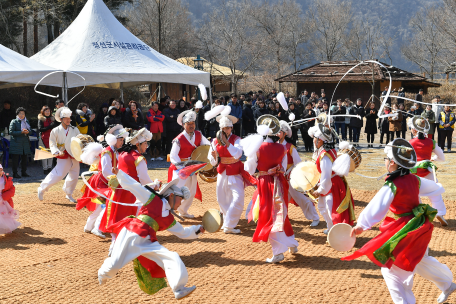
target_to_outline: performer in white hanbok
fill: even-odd
[[[184,127],[184,131],[174,139],[170,153],[170,157],[171,165],[168,171],[168,182],[178,177],[178,168],[176,164],[190,159],[192,153],[199,145],[210,145],[210,143],[200,131],[195,131],[196,112],[189,110],[181,113],[177,118],[177,122]],[[185,186],[190,189],[190,198],[183,200],[178,210],[181,216],[187,218],[194,218],[194,215],[187,213],[192,203],[194,198],[196,198],[202,201],[202,195],[198,185],[197,175],[196,174],[186,179],[181,179],[178,185],[180,187]]]
[[[320,220],[314,204],[312,202],[307,196],[291,187],[289,180],[290,175],[291,171],[297,164],[301,162],[301,159],[298,152],[296,148],[293,144],[286,141],[285,137],[291,138],[292,134],[292,130],[286,121],[280,121],[280,130],[277,135],[279,138],[279,142],[286,147],[287,151],[287,164],[285,176],[289,184],[288,197],[289,203],[293,203],[300,207],[303,212],[304,216],[313,222],[309,225],[312,227],[318,226]]]
[[[66,194],[66,198],[75,204],[77,201],[72,196],[77,184],[80,169],[79,162],[72,156],[71,147],[71,139],[80,134],[79,129],[71,125],[71,119],[72,111],[66,107],[62,107],[57,110],[55,114],[55,120],[62,123],[60,125],[52,130],[50,134],[49,142],[51,153],[57,157],[57,164],[51,172],[46,177],[38,188],[38,199],[43,201],[45,192],[54,185],[60,181],[66,176],[63,189]]]
[[[426,179],[410,174],[410,169],[417,163],[417,156],[412,146],[403,139],[399,138],[385,146],[385,166],[388,172],[388,176],[384,185],[361,213],[358,218],[357,225],[352,230],[351,234],[360,234],[380,222],[390,210],[396,218],[386,217],[380,226],[380,234],[366,244],[352,255],[343,258],[343,260],[352,260],[365,255],[373,262],[381,267],[381,271],[394,303],[401,304],[415,304],[416,300],[413,291],[413,281],[415,273],[434,283],[442,292],[436,302],[443,303],[456,288],[456,284],[452,283],[453,275],[450,269],[433,257],[429,256],[429,244],[434,226],[432,222],[438,211],[426,204],[422,204],[419,197],[427,196],[433,204],[437,200],[442,200],[440,194],[444,192],[442,185]]]
[[[217,183],[216,190],[217,200],[224,217],[223,228],[224,233],[241,233],[241,230],[235,228],[240,220],[244,206],[244,189],[245,185],[256,184],[255,179],[244,170],[244,166],[240,159],[242,155],[242,148],[240,144],[241,138],[232,133],[233,128],[233,124],[237,122],[237,118],[230,115],[220,115],[215,119],[219,122],[220,130],[220,140],[214,137],[208,155],[211,165],[216,166],[220,156],[220,163],[217,168]]]
[[[430,125],[428,121],[420,116],[416,116],[409,120],[409,126],[414,136],[409,142],[415,149],[417,156],[417,164],[409,171],[417,176],[438,182],[436,175],[437,166],[432,162],[437,161],[445,161],[445,156],[442,149],[437,145],[436,141],[427,137],[427,133],[430,129]],[[444,217],[447,211],[443,199],[435,199],[431,201],[436,202],[432,205],[438,212],[436,217],[444,227],[448,225],[448,224]],[[431,156],[433,152],[435,155]]]
[[[118,124],[107,131],[106,136],[101,135],[97,138],[103,144],[97,143],[90,143],[84,148],[81,157],[82,162],[91,165],[91,171],[98,171],[98,173],[92,175],[88,181],[89,184],[97,193],[84,185],[84,191],[82,197],[77,200],[76,210],[80,210],[84,207],[93,212],[88,218],[84,228],[84,232],[93,234],[101,238],[105,238],[104,234],[99,229],[101,220],[106,209],[104,208],[106,202],[105,197],[108,197],[110,190],[108,186],[108,176],[112,175],[112,168],[117,166],[118,159],[119,155],[118,151],[124,144],[124,139],[128,136],[128,132],[124,129],[122,125]],[[102,198],[98,193],[103,194]]]
[[[190,193],[187,187],[177,187],[178,179],[172,181],[166,185],[157,193],[150,188],[146,188],[122,171],[115,168],[113,172],[117,174],[117,178],[123,189],[131,192],[143,204],[137,216],[128,217],[114,225],[114,230],[117,236],[111,256],[105,260],[98,272],[99,283],[104,284],[107,279],[113,278],[120,269],[132,260],[140,289],[149,294],[154,294],[166,286],[165,276],[177,300],[187,296],[195,290],[196,286],[185,287],[188,281],[188,273],[184,264],[177,253],[168,250],[158,242],[156,232],[166,230],[183,239],[197,239],[204,231],[201,225],[197,225],[184,228],[180,223],[175,221],[171,212],[180,205],[182,199],[189,199]]]

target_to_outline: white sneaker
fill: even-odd
[[[73,195],[66,195],[66,199],[67,199],[72,202],[75,203],[77,203],[77,199],[76,201],[72,196]]]
[[[296,247],[291,247],[290,246],[289,251],[291,254],[296,254],[298,252],[298,248]]]
[[[326,229],[322,232],[326,235],[327,235],[329,231],[329,229]]]
[[[162,157],[158,157],[157,159],[156,157],[156,160],[160,160],[160,161],[164,159]]]
[[[311,224],[308,226],[313,227],[315,227],[319,225],[320,221],[318,220],[313,220]]]
[[[456,284],[452,282],[450,287],[439,296],[437,300],[438,303],[442,303],[446,301],[450,295],[450,294],[456,290]]]
[[[195,216],[191,214],[187,214],[179,213],[180,216],[184,218],[188,218],[191,219],[195,218]]]
[[[44,199],[44,192],[41,187],[38,187],[38,197],[40,201],[43,201]]]
[[[182,299],[190,295],[196,288],[195,284],[194,286],[190,287],[184,287],[181,289],[177,291],[174,291],[175,298],[178,300]]]
[[[448,222],[443,218],[445,217],[441,215],[437,215],[436,218],[441,224],[443,226],[448,226]]]
[[[225,234],[240,234],[241,232],[241,230],[240,229],[230,228],[224,228],[223,230]]]
[[[91,233],[103,239],[107,238],[106,237],[101,231],[95,228],[93,229],[92,229]]]
[[[280,255],[275,255],[271,258],[267,258],[266,261],[268,263],[276,263],[280,262],[284,260],[284,255],[282,254],[278,254]]]
[[[150,160],[153,161],[156,159],[152,157]]]

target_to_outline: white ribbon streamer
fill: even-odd
[[[62,73],[66,72],[67,73],[71,73],[76,75],[82,78],[84,81],[85,82],[85,78],[77,73],[69,71],[55,71],[48,74],[41,78],[35,86],[34,89],[35,92],[39,94],[53,98],[58,98],[59,96],[58,94],[54,96],[37,90],[37,86],[47,77],[53,74],[58,73]],[[74,96],[68,102],[68,103],[70,102],[84,90],[86,86],[84,85],[83,89]]]
[[[143,204],[134,204],[136,203],[130,204],[117,202],[110,199],[104,195],[100,193],[93,188],[91,186],[85,178],[86,175],[91,174],[96,174],[99,172],[97,171],[87,171],[82,173],[81,172],[81,177],[84,183],[91,191],[100,196],[103,197],[111,202],[121,205],[126,206],[143,206]],[[127,191],[126,189],[125,191]]]

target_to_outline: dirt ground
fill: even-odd
[[[159,242],[170,250],[178,252],[189,271],[189,285],[196,285],[197,289],[190,297],[183,299],[180,303],[391,303],[391,299],[378,267],[365,258],[349,262],[339,260],[346,254],[337,252],[326,244],[326,237],[323,233],[324,223],[312,229],[299,208],[291,205],[290,217],[296,238],[300,245],[298,255],[285,254],[285,261],[275,265],[266,264],[264,260],[272,255],[269,243],[255,243],[251,241],[255,226],[243,219],[239,223],[242,235],[229,235],[223,233],[205,234],[195,241],[181,240],[167,232],[159,232]],[[0,236],[0,303],[177,303],[169,287],[150,297],[139,289],[131,263],[125,266],[115,277],[102,286],[98,286],[97,271],[107,256],[110,239],[104,240],[83,232],[83,227],[89,214],[87,210],[76,211],[73,204],[66,200],[60,183],[47,192],[42,202],[37,199],[36,183],[18,185],[15,206],[19,212],[22,225],[10,235]],[[430,254],[456,271],[456,237],[455,202],[446,199],[450,227],[443,228],[437,223],[430,246]],[[355,175],[349,179],[356,202],[357,215],[365,206],[383,183]],[[184,225],[199,224],[206,209],[217,208],[214,183],[208,184],[200,181],[204,202],[195,201],[190,210],[198,218],[185,221]],[[418,303],[435,303],[440,291],[431,283],[416,275],[413,289]],[[379,176],[384,172],[378,167],[365,162],[358,172],[370,176]],[[359,248],[378,233],[377,227],[358,238],[354,249]],[[148,171],[153,178],[166,179],[166,169]],[[246,207],[254,189],[250,186],[246,191],[245,205]],[[453,191],[449,180],[439,176],[448,190]],[[381,158],[380,150],[373,149],[372,157]],[[456,303],[456,294],[449,298],[449,303]],[[82,195],[78,190],[74,197]],[[372,153],[367,149],[362,153]]]

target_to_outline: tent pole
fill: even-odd
[[[68,91],[67,76],[66,72],[63,72],[63,76],[62,91],[62,99],[64,102],[65,106],[69,105],[68,104]]]
[[[123,82],[121,82],[120,85],[120,97],[122,102],[124,102],[124,95],[123,86]]]
[[[161,96],[161,83],[158,83],[158,94],[157,101],[160,102]]]
[[[209,93],[210,95],[209,96],[211,108],[212,108],[213,99],[212,97],[213,93],[212,95],[212,89],[213,88],[209,87]]]

